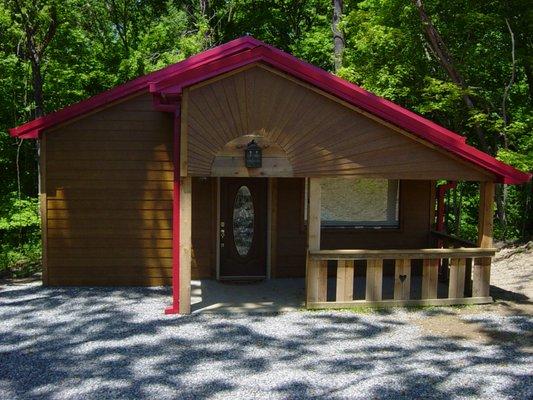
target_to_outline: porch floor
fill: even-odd
[[[240,313],[244,311],[263,313],[270,313],[292,311],[304,307],[305,293],[305,282],[303,278],[272,279],[259,282],[222,282],[210,279],[191,281],[191,309],[192,313],[201,312],[217,312]]]
[[[272,279],[259,282],[223,282],[212,279],[191,280],[191,309],[192,313],[205,312],[240,313],[244,312],[259,313],[269,313],[286,312],[304,308],[305,304],[305,278],[285,278],[283,279]],[[383,299],[392,299],[394,288],[394,276],[383,276]],[[354,285],[355,299],[364,300],[366,280],[364,276],[355,278]],[[421,295],[421,276],[412,276],[411,289],[411,298],[418,299]],[[328,278],[328,301],[335,298],[336,282],[335,278]],[[439,282],[438,289],[439,298],[446,297],[448,287],[447,283]]]

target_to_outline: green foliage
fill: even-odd
[[[252,35],[329,71],[333,70],[332,5],[330,0],[233,0],[229,1],[123,0],[0,0],[0,201],[1,268],[24,260],[37,260],[39,228],[36,220],[37,162],[35,141],[20,142],[8,136],[7,129],[32,118],[35,109],[31,63],[27,53],[23,16],[31,15],[30,21],[38,22],[35,41],[42,42],[53,16],[57,16],[58,26],[40,61],[44,85],[43,90],[46,113],[83,99],[138,76],[176,62],[210,47],[247,34]],[[533,40],[533,10],[527,0],[495,2],[424,0],[425,8],[441,35],[467,85],[465,90],[452,83],[427,44],[417,11],[410,0],[346,0],[340,27],[344,33],[346,46],[339,75],[464,135],[471,144],[480,146],[476,128],[481,129],[490,151],[502,160],[526,171],[533,171]],[[508,187],[505,205],[506,225],[500,212],[495,226],[497,237],[512,239],[529,237],[533,229],[532,190],[530,186]],[[449,230],[474,239],[477,220],[477,190],[474,185],[460,184],[456,201],[449,197]],[[510,22],[515,38],[515,76],[505,100],[505,116],[503,110],[505,88],[512,78],[511,42],[506,20]],[[462,100],[466,93],[474,100],[475,106],[469,111]],[[13,194],[19,190],[19,180],[22,200]],[[17,180],[17,153],[20,172]]]
[[[36,198],[19,199],[16,193],[11,193],[11,195],[3,200],[0,209],[0,231],[6,234],[27,230],[40,227],[40,222],[38,208],[38,202]]]
[[[477,238],[478,207],[479,203],[479,187],[477,183],[462,182],[458,182],[457,187],[450,190],[445,198],[445,206],[447,210],[445,224],[446,222],[446,231],[476,244]]]
[[[8,277],[21,278],[30,276],[41,270],[41,253],[42,251],[40,242],[29,242],[15,247],[9,244],[3,243],[0,247],[0,278],[5,276]]]
[[[531,8],[526,1],[490,2],[425,0],[423,4],[452,55],[455,64],[468,86],[465,90],[452,83],[428,45],[416,10],[410,1],[396,0],[365,0],[346,2],[346,15],[343,22],[347,46],[341,76],[419,113],[465,136],[470,144],[480,146],[476,128],[480,128],[490,151],[500,159],[525,171],[533,171],[533,150],[532,97],[533,87],[531,30],[533,21]],[[530,238],[533,227],[531,186],[508,187],[504,204],[505,212],[498,210],[495,228],[496,239]],[[477,220],[477,192],[461,183],[457,189],[462,195],[448,201],[448,230],[471,239],[475,239]],[[512,79],[511,37],[506,24],[506,18],[510,23],[516,40],[515,51],[516,59],[515,76],[506,99],[505,116],[502,105],[506,87]],[[468,111],[463,99],[465,93],[474,100],[474,108]],[[501,189],[498,199],[503,199]]]
[[[17,193],[10,193],[9,195],[1,199],[0,212],[0,275],[10,273],[16,277],[21,276],[25,276],[38,270],[40,266],[41,253],[40,234],[40,220],[38,210],[38,201],[34,198],[19,199]]]

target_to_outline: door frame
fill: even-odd
[[[266,280],[271,279],[272,249],[272,238],[275,233],[275,229],[272,229],[272,206],[274,201],[273,196],[273,186],[272,178],[265,178],[267,181],[267,197],[266,201],[267,207],[267,219],[266,266]],[[220,280],[220,233],[221,207],[220,203],[221,197],[221,177],[216,177],[216,227],[215,232],[216,254],[216,280]],[[246,177],[242,178],[246,180]]]

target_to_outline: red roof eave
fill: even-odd
[[[59,110],[33,120],[9,130],[11,136],[27,139],[35,139],[39,137],[40,132],[51,127],[77,117],[84,114],[106,106],[111,103],[149,89],[150,85],[168,76],[173,76],[181,73],[187,70],[232,54],[240,52],[261,43],[255,39],[250,37],[243,37],[205,51],[180,62],[135,79],[74,104],[65,107]]]
[[[500,182],[510,184],[524,183],[531,179],[531,175],[520,171],[467,144],[465,138],[431,121],[392,102],[377,96],[355,85],[280,50],[265,44],[251,37],[242,37],[189,58],[181,62],[136,79],[85,100],[19,126],[10,130],[10,135],[26,139],[39,137],[40,133],[44,130],[143,91],[149,91],[155,94],[173,96],[180,95],[182,88],[205,80],[251,63],[262,62],[312,85],[431,143],[497,176]]]

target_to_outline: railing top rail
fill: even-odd
[[[390,249],[380,250],[358,249],[323,250],[309,251],[309,258],[312,260],[351,260],[377,259],[426,259],[449,258],[482,258],[495,256],[496,248],[475,248],[455,248],[409,249]]]
[[[430,233],[434,236],[445,241],[446,241],[457,244],[461,247],[475,248],[476,244],[467,240],[461,238],[456,236],[434,230],[431,230]]]

